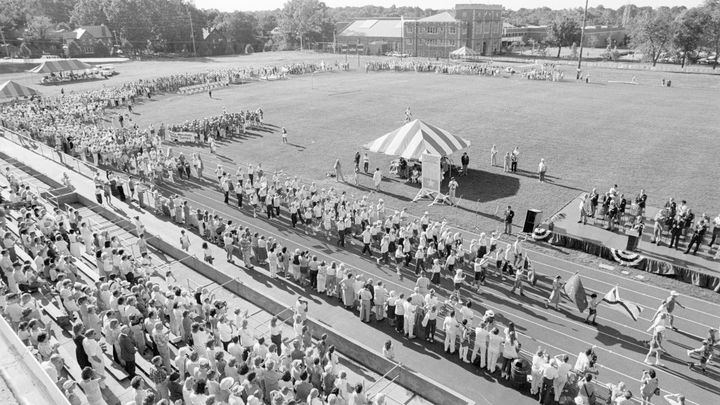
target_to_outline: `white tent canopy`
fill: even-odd
[[[419,160],[424,152],[443,157],[470,146],[470,141],[451,134],[445,130],[426,123],[420,120],[414,120],[399,128],[363,146],[372,152],[402,157],[406,159],[415,159]]]
[[[74,59],[59,59],[55,60],[46,60],[41,64],[27,72],[34,73],[48,73],[68,71],[84,70],[92,68],[92,66],[84,62]]]
[[[450,55],[452,57],[460,58],[474,56],[478,56],[477,52],[473,51],[471,48],[463,46],[463,47],[451,52]]]

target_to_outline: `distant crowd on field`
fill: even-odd
[[[407,60],[378,60],[366,62],[365,69],[366,72],[374,71],[417,72],[426,72],[442,74],[463,75],[475,75],[500,77],[506,75],[512,75],[520,71],[522,77],[531,80],[536,80],[559,81],[563,80],[564,74],[553,64],[537,64],[530,67],[523,67],[503,66],[493,62],[471,63],[453,63],[429,60],[425,61]]]
[[[222,69],[199,73],[187,73],[149,79],[142,79],[96,90],[66,93],[63,88],[60,96],[36,98],[0,105],[0,125],[64,150],[96,148],[98,153],[113,153],[122,150],[128,141],[130,149],[136,148],[138,143],[144,143],[143,139],[135,139],[146,137],[147,133],[131,123],[133,105],[158,94],[177,92],[181,87],[220,81],[233,82],[280,74],[295,75],[332,70],[332,66],[324,62],[316,63],[295,63],[275,66],[271,65]],[[227,126],[214,119],[205,118],[193,124],[194,129],[207,134]],[[120,130],[110,124],[109,109],[115,109]],[[243,114],[243,121],[258,119]],[[227,120],[227,113],[218,116],[223,120]],[[126,114],[119,108],[127,108]],[[231,125],[239,125],[236,119]],[[340,63],[335,66],[340,70]],[[348,68],[343,64],[342,69]]]

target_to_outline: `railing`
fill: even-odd
[[[363,389],[367,393],[368,399],[372,400],[376,395],[380,393],[394,383],[400,375],[399,374],[390,380],[387,379],[390,374],[397,369],[403,365],[400,363],[396,363],[393,367],[384,374],[368,387]],[[370,394],[370,391],[377,385],[382,382],[386,382],[386,385],[381,388],[381,389],[374,393]]]
[[[83,161],[67,154],[38,140],[36,140],[4,127],[0,127],[0,134],[9,140],[44,157],[48,158],[82,174],[89,178],[93,178],[96,172],[101,172],[101,169],[88,162]]]

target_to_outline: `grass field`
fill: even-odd
[[[349,73],[326,73],[272,82],[258,82],[215,91],[212,101],[205,93],[188,96],[171,95],[137,106],[133,118],[140,126],[177,122],[217,114],[224,108],[230,111],[263,107],[267,123],[288,128],[290,145],[281,145],[278,133],[264,133],[224,145],[219,152],[226,165],[241,162],[262,162],[267,169],[281,169],[312,181],[335,185],[334,181],[325,177],[336,157],[341,159],[346,175],[350,173],[352,156],[365,143],[400,126],[405,108],[410,106],[416,118],[420,118],[472,141],[470,175],[459,179],[460,208],[432,207],[431,212],[467,226],[496,227],[493,213],[507,205],[514,206],[520,223],[527,208],[541,209],[547,217],[576,195],[595,186],[602,191],[617,183],[620,191],[633,196],[641,188],[647,189],[650,205],[661,205],[669,196],[686,200],[699,213],[717,214],[720,190],[710,185],[720,174],[715,154],[720,143],[717,135],[720,80],[715,76],[593,69],[590,73],[590,84],[575,83],[573,70],[566,71],[567,81],[559,83],[500,78],[453,76],[422,73],[365,73],[357,70]],[[188,71],[202,71],[238,65],[281,64],[296,60],[333,61],[334,55],[274,53],[243,57],[207,59],[202,61],[136,62],[115,65],[120,74],[109,81],[66,86],[66,91],[114,84],[124,81]],[[427,205],[409,203],[417,189],[390,177],[381,188],[390,207],[409,206],[416,214],[425,210]],[[495,143],[502,155],[518,144],[521,152],[518,175],[505,174],[500,167],[489,167],[489,149]],[[539,184],[534,174],[541,157],[548,163],[549,183]],[[386,170],[392,157],[370,155],[371,166]],[[662,77],[674,81],[671,89],[658,86]],[[639,85],[607,83],[611,81],[630,81],[634,75]],[[35,76],[23,75],[10,75],[22,81],[35,80]],[[59,92],[59,87],[42,87],[45,94]],[[367,190],[345,186],[352,194]],[[360,184],[370,185],[370,177],[363,177]]]
[[[718,119],[714,117],[716,90],[696,88],[664,88],[654,85],[657,78],[641,76],[641,85],[553,83],[509,79],[406,73],[336,73],[265,83],[254,83],[215,92],[213,101],[205,95],[173,96],[138,107],[136,119],[140,125],[177,122],[213,114],[226,108],[230,111],[263,107],[267,122],[288,128],[290,145],[281,145],[278,133],[267,133],[228,144],[219,153],[236,162],[261,162],[269,169],[281,169],[314,181],[335,184],[324,176],[330,170],[335,158],[341,158],[347,175],[355,151],[363,144],[401,125],[404,108],[410,105],[414,115],[472,141],[470,175],[460,179],[461,209],[434,206],[432,211],[460,224],[475,221],[474,212],[479,207],[481,225],[489,226],[484,217],[509,204],[522,214],[526,208],[539,208],[549,215],[579,193],[594,187],[604,191],[617,182],[621,191],[633,195],[644,186],[650,197],[650,204],[658,205],[670,196],[688,200],[691,207],[715,215],[720,192],[709,183],[720,174],[714,155],[720,141],[713,134]],[[519,175],[504,174],[501,167],[489,168],[489,148],[496,143],[502,154],[519,144],[521,154]],[[391,178],[381,186],[391,207],[407,206],[417,190],[413,187]],[[549,168],[550,182],[539,184],[534,175],[539,158],[545,158]],[[370,154],[371,166],[386,170],[392,157]],[[425,211],[425,204],[417,204],[413,211]],[[361,178],[361,184],[370,185],[370,178]]]

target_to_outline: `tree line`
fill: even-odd
[[[17,46],[32,45],[39,49],[51,41],[51,32],[62,29],[69,31],[83,25],[106,25],[112,33],[114,44],[124,49],[143,50],[154,52],[191,52],[198,43],[201,54],[220,53],[235,53],[264,50],[308,48],[314,44],[335,41],[338,23],[352,21],[359,18],[393,17],[420,18],[432,15],[442,10],[390,6],[330,7],[320,0],[288,0],[280,9],[254,12],[224,12],[200,9],[187,0],[0,0],[0,31],[6,43]],[[638,7],[631,4],[614,9],[597,6],[588,9],[586,25],[622,26],[628,30],[629,46],[639,52],[651,63],[674,58],[681,64],[697,61],[705,52],[715,67],[720,53],[720,0],[707,0],[701,7]],[[583,14],[583,8],[556,10],[543,7],[533,9],[503,10],[504,21],[516,26],[541,25],[548,27],[547,44],[560,48],[579,43]],[[215,33],[223,49],[209,49],[204,40],[208,33]]]

